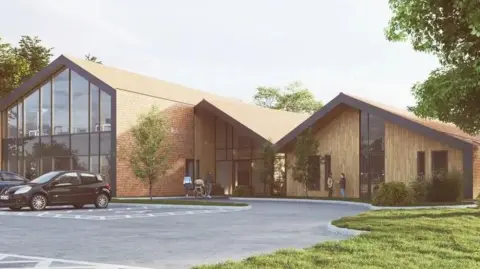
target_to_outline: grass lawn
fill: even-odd
[[[223,264],[194,267],[198,269],[228,269],[279,268],[298,269],[321,268],[375,269],[388,268],[455,269],[480,268],[480,209],[423,209],[419,210],[391,210],[366,212],[354,217],[348,217],[335,221],[334,224],[340,227],[371,231],[348,240],[322,243],[310,248],[299,250],[282,250],[272,254],[252,257],[240,262],[230,262]]]
[[[196,200],[186,200],[170,199],[172,200],[164,199],[158,199],[154,200],[144,199],[116,199],[114,198],[110,201],[113,203],[122,203],[145,204],[156,204],[179,205],[191,205],[214,206],[248,206],[248,204],[244,203],[221,202],[204,200],[206,201]]]

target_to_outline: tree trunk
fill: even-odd
[[[150,180],[149,183],[149,192],[150,200],[153,200],[152,191],[152,180]]]
[[[305,181],[305,191],[306,197],[308,200],[308,183],[309,182]]]

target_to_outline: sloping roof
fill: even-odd
[[[258,135],[265,140],[271,139],[274,142],[281,138],[295,127],[306,119],[309,115],[269,109],[250,104],[237,99],[219,96],[211,93],[189,88],[183,86],[127,71],[81,59],[69,56],[61,55],[49,65],[36,74],[30,79],[15,90],[4,100],[0,100],[0,109],[3,109],[23,95],[35,87],[53,73],[63,66],[67,66],[103,89],[108,90],[123,90],[169,100],[195,106],[204,100],[235,120]]]
[[[417,117],[412,113],[407,111],[394,108],[375,102],[342,93],[341,93],[327,104],[290,132],[276,143],[275,148],[280,149],[282,148],[297,136],[331,111],[340,104],[345,104],[351,107],[368,112],[390,122],[419,133],[431,138],[461,149],[480,145],[480,141],[479,137],[470,135],[464,132],[459,128],[452,124],[442,122],[435,120],[428,120]]]

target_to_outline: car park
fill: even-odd
[[[6,188],[7,188],[18,185],[28,182],[28,179],[25,178],[15,173],[6,171],[0,171],[0,193]]]
[[[101,175],[94,173],[82,171],[52,171],[34,179],[26,182],[5,188],[0,194],[0,206],[8,207],[12,210],[19,210],[23,207],[30,207],[33,211],[44,210],[47,206],[62,205],[72,205],[76,208],[81,208],[86,204],[94,204],[96,208],[106,208],[111,200],[110,185],[102,180]]]

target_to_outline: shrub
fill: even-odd
[[[220,196],[225,195],[224,188],[219,184],[215,184],[212,189],[211,194],[211,195]]]
[[[373,205],[386,206],[403,206],[412,204],[413,200],[412,193],[405,183],[401,182],[389,182],[380,184],[379,190],[376,193],[373,200]]]
[[[432,187],[431,181],[424,177],[418,177],[410,183],[410,188],[412,192],[412,197],[416,203],[420,203],[425,202],[429,199],[429,193],[431,190],[431,185]]]
[[[477,205],[479,208],[480,206],[480,194],[479,194],[476,199]]]
[[[457,171],[453,171],[446,174],[433,177],[429,194],[429,200],[432,202],[458,202],[462,201],[463,197],[463,174]]]
[[[252,196],[253,192],[252,188],[248,186],[244,186],[240,185],[242,186],[237,186],[233,191],[232,196],[241,197],[247,197]]]

